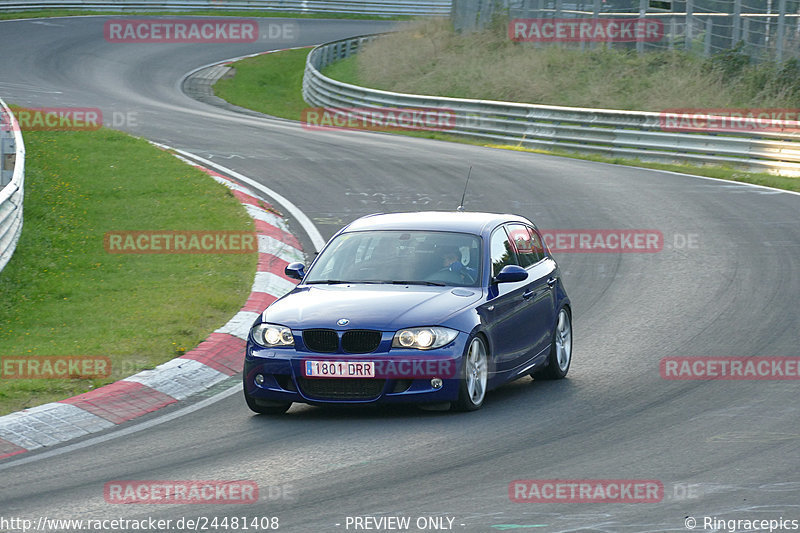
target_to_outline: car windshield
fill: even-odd
[[[480,275],[481,239],[476,235],[452,232],[424,231],[361,231],[341,234],[325,248],[308,273],[305,284],[369,283],[444,286],[479,286]]]

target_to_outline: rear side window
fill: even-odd
[[[494,231],[491,237],[491,259],[493,276],[496,276],[502,269],[505,265],[520,265],[513,247],[504,228],[500,227]]]
[[[515,245],[519,261],[519,265],[526,268],[540,261],[543,257],[541,243],[533,230],[526,225],[518,224],[511,224],[508,226],[509,234]]]
[[[528,227],[529,231],[531,235],[531,239],[532,245],[533,250],[538,251],[539,257],[540,260],[546,258],[548,251],[542,238],[540,234],[535,229]]]

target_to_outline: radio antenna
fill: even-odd
[[[459,212],[463,212],[464,210],[464,203],[468,185],[470,178],[472,169],[472,165],[470,165],[468,174],[461,200],[460,204],[457,208],[458,213]]]

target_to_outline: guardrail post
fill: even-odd
[[[11,118],[7,117],[4,109],[0,106],[0,190],[12,181],[15,162],[16,149],[15,145],[13,132],[11,126]]]
[[[674,50],[677,31],[677,21],[675,17],[670,18],[670,33],[668,43],[668,50]]]
[[[711,54],[711,45],[713,29],[713,17],[708,17],[705,24],[704,52],[704,57],[709,57]]]
[[[601,0],[594,0],[593,5],[592,19],[596,22],[599,17],[600,10],[601,6]],[[590,45],[590,49],[594,49],[598,46],[596,42],[592,41]]]
[[[685,34],[685,47],[686,51],[691,51],[693,38],[692,34],[693,12],[693,0],[686,0],[686,11]]]
[[[734,0],[734,5],[732,27],[732,36],[730,48],[734,48],[741,40],[741,26],[742,22],[741,11],[741,4],[742,0]]]
[[[12,179],[15,163],[16,148],[13,137],[0,137],[0,189],[6,186]],[[1,124],[0,128],[4,127]]]
[[[6,180],[5,155],[5,151],[4,124],[3,115],[0,111],[0,190],[10,181],[10,177]]]
[[[479,13],[481,12],[479,2],[472,0],[452,0],[451,9],[451,18],[454,28],[458,32],[471,32],[478,29],[479,24],[484,22],[479,20]]]
[[[786,0],[779,0],[779,14],[776,39],[776,59],[778,63],[782,62],[783,58],[785,31],[785,19],[787,7],[786,4]]]
[[[536,0],[537,7],[536,8],[536,15],[530,18],[545,18],[547,14],[544,9],[545,9],[545,0]],[[536,42],[532,44],[536,48],[542,48],[544,45],[540,42]]]
[[[742,23],[742,36],[741,40],[745,43],[745,47],[749,47],[750,43],[750,18],[743,18]],[[749,48],[747,53],[750,53]]]
[[[648,6],[648,0],[640,0],[639,11],[639,22],[644,28],[645,16]],[[638,38],[636,44],[636,49],[639,54],[644,53],[644,42],[643,38]]]

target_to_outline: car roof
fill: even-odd
[[[523,217],[511,214],[486,213],[478,212],[459,212],[428,211],[424,212],[409,212],[367,215],[356,220],[346,227],[343,232],[371,230],[403,230],[448,231],[469,233],[481,235],[485,229],[489,229],[506,222],[520,222],[528,224],[533,224]]]

